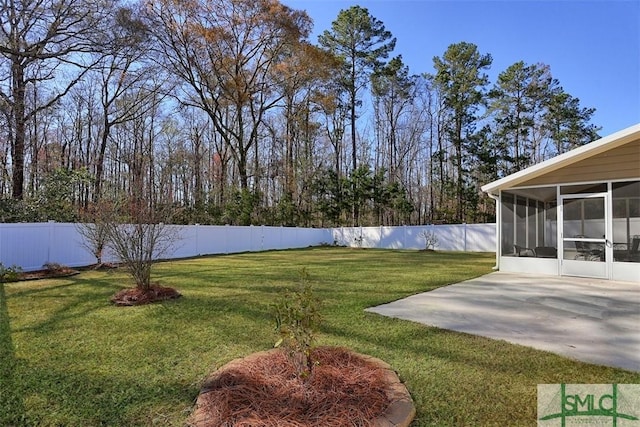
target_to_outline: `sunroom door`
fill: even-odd
[[[562,275],[600,278],[608,278],[611,260],[610,241],[608,234],[607,193],[602,193],[592,194],[566,195],[561,197],[562,208],[561,213],[562,217],[561,240],[561,269]]]

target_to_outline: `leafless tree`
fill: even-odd
[[[147,1],[150,22],[164,65],[184,83],[185,92],[180,96],[180,103],[201,109],[209,116],[216,130],[224,140],[235,161],[242,191],[249,189],[250,157],[257,148],[266,113],[278,106],[284,95],[278,91],[282,56],[292,44],[296,44],[310,33],[310,20],[304,12],[295,11],[274,0],[256,0],[191,1],[180,2],[168,0]]]
[[[115,0],[5,0],[0,2],[0,97],[10,107],[12,132],[11,150],[12,166],[12,198],[23,199],[27,124],[38,112],[46,110],[55,104],[78,83],[95,62],[88,54],[97,50],[105,42],[102,38],[104,17],[111,11]],[[47,92],[40,104],[32,105],[27,102],[28,94],[35,86],[56,79],[56,85],[47,85]]]
[[[120,8],[115,15],[110,37],[114,40],[113,46],[96,68],[101,80],[101,88],[100,99],[102,119],[101,131],[95,163],[95,176],[93,194],[94,203],[99,201],[102,193],[106,149],[113,127],[138,119],[149,110],[153,109],[164,98],[158,95],[158,90],[164,83],[164,79],[158,78],[157,69],[148,56],[148,30],[133,9],[128,8]]]

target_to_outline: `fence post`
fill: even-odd
[[[407,234],[406,225],[404,225],[402,226],[403,234],[403,249],[407,249]]]
[[[53,228],[55,225],[55,221],[53,220],[48,220],[48,236],[47,251],[46,262],[48,263],[52,262],[51,259],[51,248],[53,241],[53,235],[54,233]]]
[[[229,231],[229,224],[225,224],[224,230],[223,232],[225,245],[224,248],[225,254],[229,254],[229,246],[228,242],[229,240],[228,238],[229,234],[228,229]]]
[[[198,234],[199,223],[196,223],[194,228],[195,236],[195,246],[194,250],[195,254],[192,254],[198,256],[200,255]]]
[[[464,252],[467,252],[467,226],[466,222],[464,223],[463,223],[464,241]]]
[[[256,245],[255,240],[255,228],[253,224],[250,224],[249,227],[249,233],[250,237],[249,239],[250,247],[249,252],[255,252],[255,249],[254,249]]]

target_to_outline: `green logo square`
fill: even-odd
[[[640,427],[640,384],[539,384],[537,389],[538,417],[538,427],[566,427],[573,426],[606,427]]]

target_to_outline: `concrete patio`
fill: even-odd
[[[618,282],[594,279],[520,274],[497,272],[488,275],[368,309],[367,311],[437,327],[506,341],[548,351],[585,362],[617,367],[640,372],[640,282]]]

